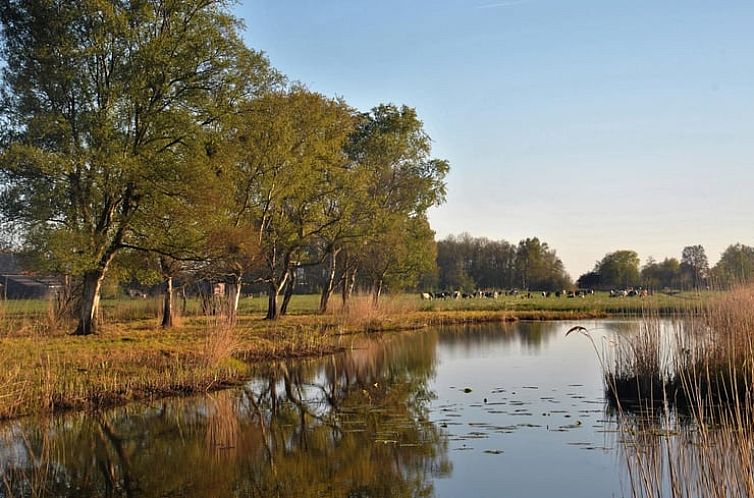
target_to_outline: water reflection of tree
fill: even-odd
[[[137,404],[97,415],[74,414],[43,423],[24,425],[25,442],[18,446],[26,456],[44,451],[44,495],[65,497],[108,496],[261,496],[301,497],[325,495],[391,497],[432,495],[432,478],[451,473],[443,432],[428,420],[427,401],[433,396],[426,386],[434,371],[436,336],[422,334],[383,342],[369,342],[364,348],[320,362],[288,362],[267,366],[262,380],[250,384],[243,392],[229,391],[198,399],[170,401],[145,407]],[[41,475],[29,459],[20,457],[1,467],[16,495],[28,478]],[[7,438],[20,441],[17,430]]]
[[[557,336],[558,331],[563,331],[563,323],[543,321],[539,322],[519,322],[509,323],[475,324],[462,327],[453,327],[440,332],[440,339],[444,347],[448,348],[451,352],[460,350],[468,354],[481,350],[487,350],[491,347],[503,345],[508,347],[519,346],[525,351],[532,353],[539,351]]]

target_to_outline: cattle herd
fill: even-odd
[[[444,299],[495,299],[505,296],[519,296],[522,298],[532,298],[533,294],[529,291],[520,291],[517,289],[511,289],[502,291],[487,291],[479,290],[469,293],[459,291],[427,292],[422,292],[420,295],[423,300]],[[579,289],[572,291],[565,290],[551,291],[544,291],[537,293],[545,298],[554,297],[558,298],[562,297],[571,298],[584,298],[595,295],[594,289]],[[644,297],[648,296],[648,290],[640,288],[627,288],[629,289],[609,290],[609,297]]]

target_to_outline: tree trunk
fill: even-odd
[[[337,257],[338,251],[334,251],[330,253],[330,259],[326,283],[323,287],[320,300],[319,313],[323,314],[327,311],[329,300],[334,289],[336,272]]]
[[[344,308],[347,306],[348,301],[352,295],[355,285],[357,273],[357,269],[351,269],[346,271],[344,278],[342,290],[342,304]]]
[[[234,281],[227,286],[227,294],[229,313],[229,318],[234,321],[237,316],[239,307],[242,288],[242,275],[234,275]]]
[[[163,297],[163,311],[162,315],[161,328],[172,328],[174,321],[174,308],[173,304],[174,300],[173,277],[167,275],[165,285],[165,291]]]
[[[276,280],[274,269],[271,268],[268,289],[268,307],[267,314],[265,319],[270,320],[276,320],[279,316],[277,301],[278,295],[285,287],[291,275],[290,262],[290,254],[287,254],[284,260],[282,267],[280,278]],[[274,262],[274,259],[270,260]]]
[[[373,305],[375,308],[379,306],[379,301],[382,291],[383,285],[383,281],[384,280],[380,279],[375,282],[375,283],[373,287]]]
[[[295,272],[291,272],[286,285],[283,300],[280,311],[280,315],[283,316],[287,314],[288,307],[294,290],[295,284]]]
[[[70,275],[64,275],[62,284],[55,295],[55,319],[59,321],[65,318],[70,318],[75,315],[73,288],[72,280]]]
[[[278,309],[277,302],[278,290],[277,286],[274,282],[270,282],[268,286],[268,305],[267,314],[265,318],[267,320],[274,320],[278,318]]]
[[[104,269],[98,269],[85,272],[84,276],[82,294],[79,309],[79,322],[74,335],[85,335],[96,334],[98,327],[98,316],[101,288],[105,273]]]
[[[186,316],[187,312],[187,299],[186,288],[186,284],[184,284],[181,288],[181,312],[183,316]]]

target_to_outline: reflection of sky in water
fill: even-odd
[[[580,335],[565,336],[565,332],[576,323],[552,322],[521,323],[505,326],[505,333],[489,333],[490,328],[471,329],[468,334],[441,334],[438,356],[437,374],[431,385],[438,397],[433,404],[432,421],[447,425],[453,469],[452,478],[437,480],[435,488],[438,497],[463,496],[559,496],[602,497],[620,494],[619,470],[616,466],[613,449],[614,439],[607,433],[608,425],[602,421],[604,412],[601,373],[595,351],[587,338]],[[589,323],[577,323],[593,330],[592,335],[598,344],[615,329],[625,329],[627,323],[601,321]],[[473,389],[470,393],[463,392],[466,387]]]

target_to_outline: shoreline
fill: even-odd
[[[373,317],[355,321],[339,315],[294,315],[272,322],[249,316],[241,316],[233,326],[205,318],[186,318],[180,327],[169,330],[158,329],[153,319],[108,324],[100,335],[81,337],[65,335],[3,337],[0,341],[0,367],[6,374],[0,381],[0,420],[9,420],[27,416],[46,415],[75,410],[96,410],[125,404],[135,401],[201,394],[239,386],[253,377],[253,363],[319,357],[347,350],[355,342],[372,334],[413,331],[433,327],[526,321],[583,320],[642,316],[633,313],[623,314],[601,311],[551,310],[517,311],[417,311]]]

